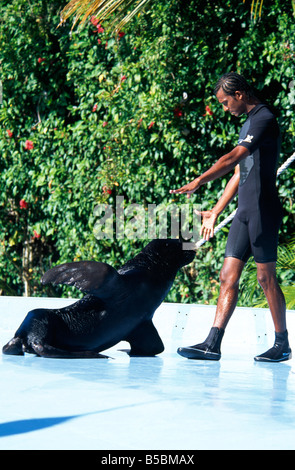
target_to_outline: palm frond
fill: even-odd
[[[257,11],[258,13],[259,19],[261,18],[263,2],[263,0],[252,0],[250,13],[251,15],[251,20],[252,20],[256,21],[257,17]],[[245,3],[245,0],[243,0],[243,3]],[[291,0],[294,1],[295,1],[295,0]]]
[[[74,16],[73,28],[79,21],[82,25],[90,16],[95,16],[99,22],[103,22],[113,16],[111,26],[114,27],[115,31],[118,31],[138,13],[143,9],[150,0],[71,0],[61,12],[61,23],[65,22],[69,17]]]
[[[287,308],[290,309],[295,309],[295,284],[288,286],[282,286],[282,290],[284,294],[286,302]]]
[[[285,286],[281,286],[282,291],[284,295],[287,309],[291,310],[295,309],[295,284],[291,285]],[[258,300],[254,302],[254,307],[257,308],[267,308],[268,304],[264,295],[261,295],[261,296]]]
[[[279,248],[278,253],[278,257],[277,264],[278,268],[282,269],[286,269],[295,270],[295,247],[293,247],[283,246]]]
[[[295,309],[295,286],[294,282],[295,262],[295,238],[293,237],[287,244],[279,246],[278,250],[277,269],[277,273],[280,286],[284,294],[287,308],[290,309]],[[247,265],[243,273],[241,280],[241,296],[243,305],[250,305],[255,307],[266,308],[267,306],[267,302],[263,292],[257,281],[257,269],[254,260],[250,260]]]
[[[261,18],[261,14],[262,10],[263,0],[256,0],[256,4],[255,4],[255,0],[252,1],[251,12],[251,18],[255,21],[257,17],[258,7],[259,9],[259,14],[258,12],[259,18]],[[255,7],[253,6],[255,5]]]
[[[64,8],[61,13],[61,23],[63,23],[70,17],[74,15],[73,29],[79,20],[83,24],[90,16],[96,16],[99,22],[102,22],[111,16],[116,13],[112,25],[115,26],[115,31],[119,31],[123,26],[131,20],[133,16],[143,9],[150,0],[71,0]],[[260,20],[262,13],[263,0],[252,0],[250,13],[252,21],[256,21],[257,15]],[[293,9],[293,13],[295,17],[295,0],[291,0]]]

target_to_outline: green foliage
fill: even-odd
[[[0,291],[5,295],[74,295],[72,290],[40,286],[40,275],[53,264],[82,259],[104,260],[117,267],[139,251],[148,239],[96,239],[94,235],[96,204],[108,204],[115,212],[116,196],[123,196],[126,206],[137,203],[147,208],[148,204],[185,203],[183,197],[170,195],[168,191],[193,179],[236,143],[241,121],[225,115],[213,94],[214,85],[220,75],[231,70],[244,74],[254,85],[262,98],[275,105],[282,132],[282,163],[294,150],[294,118],[295,90],[294,85],[295,29],[291,5],[274,0],[269,8],[265,8],[260,22],[251,23],[248,4],[240,0],[211,2],[204,0],[158,2],[145,14],[138,16],[115,38],[104,23],[103,28],[93,21],[82,28],[71,32],[71,23],[58,28],[61,5],[57,0],[14,0],[1,2],[0,52],[2,89],[0,143],[1,151],[0,202]],[[222,263],[227,231],[226,227],[215,239],[198,250],[195,262],[181,272],[166,300],[181,302],[215,302],[218,294],[218,274]],[[295,172],[293,165],[280,178],[280,192],[285,210],[281,242],[287,242],[294,231],[295,222],[293,189]],[[229,178],[224,178],[202,187],[192,200],[204,209],[211,208],[221,194]],[[235,207],[236,201],[230,205],[225,216]]]
[[[295,239],[288,242],[288,244],[280,246],[278,250],[277,271],[278,280],[285,297],[287,309],[295,309]],[[257,270],[254,262],[252,260],[246,267],[241,280],[242,289],[241,290],[241,305],[245,304],[250,304],[255,306],[264,308],[267,307],[267,302],[261,288],[258,285],[256,277]]]

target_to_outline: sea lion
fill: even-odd
[[[180,240],[167,240],[157,239],[152,241],[136,256],[125,264],[117,271],[107,263],[92,261],[84,261],[61,264],[47,271],[41,279],[42,284],[63,284],[74,286],[86,294],[83,298],[69,306],[58,309],[35,309],[29,312],[11,340],[3,348],[3,354],[22,355],[26,352],[49,358],[89,358],[108,357],[98,354],[122,341],[129,341],[131,348],[128,353],[132,356],[154,356],[164,351],[164,345],[152,321],[154,313],[167,295],[173,283],[178,270],[193,261],[195,254],[194,250],[184,250]]]

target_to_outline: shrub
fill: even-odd
[[[293,152],[294,130],[294,27],[291,5],[276,0],[263,10],[262,21],[254,23],[250,21],[249,9],[241,0],[208,2],[203,0],[158,2],[145,14],[135,18],[117,37],[111,35],[107,25],[98,25],[94,18],[85,27],[72,31],[70,22],[58,28],[60,4],[57,0],[35,0],[29,3],[23,0],[12,0],[1,4],[1,42],[2,90],[0,144],[1,148],[0,203],[0,288],[3,295],[72,295],[72,291],[64,288],[41,288],[39,279],[42,273],[54,264],[81,259],[103,260],[117,267],[139,251],[149,239],[95,239],[94,230],[97,219],[95,208],[98,204],[107,204],[115,212],[116,196],[123,196],[126,206],[137,203],[147,209],[149,204],[184,203],[183,198],[169,195],[169,190],[189,181],[209,166],[220,156],[235,145],[241,121],[226,117],[213,95],[214,84],[222,73],[233,70],[246,75],[261,96],[275,106],[282,132],[282,161]],[[167,300],[181,302],[214,302],[218,293],[218,273],[221,266],[228,227],[198,251],[196,261],[180,274]],[[281,241],[286,243],[294,231],[294,166],[280,177],[280,192],[284,205],[284,222],[281,232]],[[226,177],[202,187],[192,200],[204,209],[210,208],[221,194],[227,181]],[[236,207],[234,201],[225,215]]]

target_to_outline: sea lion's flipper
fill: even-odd
[[[79,358],[83,359],[84,358],[88,359],[95,358],[95,359],[100,358],[104,358],[108,359],[109,357],[98,353],[94,351],[71,351],[65,350],[51,346],[45,343],[44,344],[38,343],[34,343],[36,344],[32,344],[33,349],[35,353],[39,356],[47,358],[62,358],[75,359]]]
[[[12,355],[24,355],[23,347],[23,343],[20,337],[14,337],[4,346],[3,347],[2,352],[3,354]]]
[[[59,265],[47,271],[42,277],[41,282],[45,285],[51,283],[54,285],[63,284],[76,287],[83,292],[100,297],[108,293],[114,284],[119,281],[120,276],[115,269],[106,263],[91,261],[83,261],[79,262],[72,262]]]
[[[151,320],[142,323],[131,332],[125,340],[130,343],[131,349],[128,353],[131,356],[153,356],[158,354],[164,351],[164,346],[162,341],[154,325]]]

